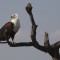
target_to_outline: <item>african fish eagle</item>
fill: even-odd
[[[20,26],[20,22],[18,16],[18,14],[14,14],[11,16],[11,20],[4,25],[0,30],[0,41],[6,41],[6,39],[7,37],[9,41],[10,37],[14,43],[14,37],[18,30],[19,30]]]

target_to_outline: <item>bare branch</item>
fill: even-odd
[[[60,48],[60,41],[59,41],[55,43],[50,46],[57,48]]]
[[[26,13],[28,13],[32,24],[31,35],[31,39],[34,45],[34,47],[42,51],[47,52],[46,48],[43,46],[39,45],[39,44],[36,39],[36,32],[37,26],[34,20],[32,12],[32,7],[30,3],[28,3],[28,5],[26,7],[26,11],[29,11]]]
[[[48,34],[49,33],[45,32],[44,44],[45,47],[49,47],[50,46]]]
[[[8,42],[8,45],[11,47],[18,47],[22,46],[20,47],[25,46],[33,46],[33,43],[31,42],[22,42],[16,43]]]

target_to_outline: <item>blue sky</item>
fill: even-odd
[[[37,40],[39,43],[39,44],[43,45],[44,43],[44,33],[45,31],[49,33],[49,37],[50,41],[51,44],[55,43],[55,42],[60,40],[60,0],[0,0],[0,29],[6,22],[10,21],[11,18],[10,17],[12,14],[17,13],[19,14],[19,16],[21,27],[17,34],[16,34],[15,38],[15,42],[21,42],[19,41],[24,42],[24,41],[26,42],[31,41],[30,36],[31,28],[31,24],[29,16],[25,10],[25,5],[26,7],[27,3],[31,3],[33,7],[33,12],[32,10],[34,18],[37,25],[38,25],[37,32]],[[7,44],[0,44],[0,59],[3,60],[15,60],[19,59],[24,60],[51,60],[51,56],[50,55],[43,52],[34,48],[35,47],[14,47],[16,48],[12,47],[14,48],[8,46]]]

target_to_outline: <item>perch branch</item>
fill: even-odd
[[[32,42],[26,42],[14,43],[8,41],[8,45],[11,47],[15,47],[26,46],[33,46]]]

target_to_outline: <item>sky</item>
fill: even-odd
[[[33,7],[33,8],[32,12],[36,23],[38,26],[37,30],[37,34],[36,38],[40,45],[44,45],[44,33],[47,32],[49,33],[49,38],[50,44],[52,44],[58,41],[60,41],[60,0],[0,0],[0,28],[7,22],[11,20],[11,18],[10,18],[12,14],[18,13],[19,14],[19,18],[21,27],[20,29],[15,36],[15,37],[14,41],[17,42],[27,42],[31,41],[30,37],[31,29],[31,24],[29,16],[26,11],[25,8],[27,4],[27,3],[31,3]],[[8,44],[0,44],[0,59],[3,60],[20,60],[18,59],[23,60],[50,60],[52,59],[50,55],[47,53],[47,54],[39,50],[38,50],[35,48],[31,46],[32,47],[9,47]]]

